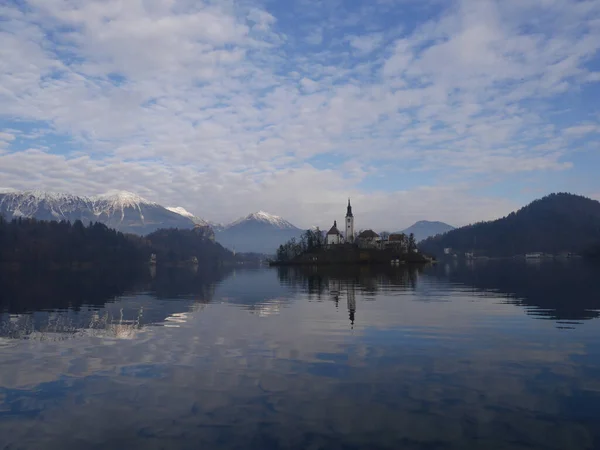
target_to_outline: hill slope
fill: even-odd
[[[196,216],[182,207],[166,207],[166,209],[170,211],[178,214],[191,220],[194,224],[204,226],[210,226],[209,222],[201,218]]]
[[[420,243],[421,250],[437,255],[443,254],[443,249],[449,247],[459,253],[474,251],[477,254],[489,256],[511,256],[534,252],[554,253],[567,252],[583,253],[600,241],[600,202],[581,196],[565,193],[557,193],[537,200],[503,218],[494,221],[478,223],[453,230],[441,236],[433,237]]]
[[[454,227],[445,223],[437,221],[429,221],[423,220],[417,222],[411,226],[407,228],[401,232],[407,235],[413,233],[417,242],[436,235],[445,233],[454,229]]]

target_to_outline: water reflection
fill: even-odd
[[[323,293],[335,291],[335,283],[354,286],[367,294],[375,294],[381,290],[392,288],[415,288],[420,274],[425,270],[423,266],[387,266],[349,265],[346,266],[278,267],[278,276],[281,283],[297,290],[307,291],[310,296],[322,297]]]
[[[86,316],[78,330],[90,329],[91,318],[102,323],[135,325],[137,331],[124,340],[80,332],[75,339],[12,339],[9,346],[0,346],[0,448],[102,448],[351,449],[511,448],[592,449],[600,447],[599,411],[600,407],[600,320],[590,320],[569,334],[556,329],[553,322],[532,320],[524,291],[501,290],[512,282],[481,275],[477,268],[441,267],[420,269],[355,267],[344,270],[325,269],[237,270],[226,273],[165,272],[143,278],[89,307],[83,300],[76,308],[35,310],[23,315],[17,308],[2,316],[10,319],[38,314]],[[582,272],[580,283],[593,288],[593,272]]]
[[[154,266],[148,270],[130,271],[64,271],[30,272],[23,271],[5,272],[0,276],[0,338],[42,340],[59,340],[91,336],[121,339],[132,339],[147,325],[162,323],[172,326],[184,319],[185,315],[192,307],[212,302],[216,285],[230,274],[228,270],[209,270],[165,269],[157,271]]]
[[[505,302],[525,307],[528,314],[539,318],[555,320],[570,327],[584,320],[594,319],[600,317],[600,265],[583,260],[566,260],[526,260],[450,261],[430,269],[428,273],[451,282],[474,287],[480,291],[504,294]]]
[[[295,291],[307,292],[309,300],[314,299],[321,301],[328,299],[335,303],[336,308],[340,306],[340,301],[345,302],[351,327],[353,328],[356,320],[357,304],[356,298],[357,290],[367,301],[376,299],[378,292],[414,290],[424,269],[420,266],[384,266],[350,265],[346,266],[279,267],[277,271],[279,280],[281,284]]]

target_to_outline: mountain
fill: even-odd
[[[135,194],[124,191],[114,191],[104,195],[93,197],[86,197],[67,194],[38,191],[13,191],[0,193],[0,214],[8,220],[21,217],[35,218],[39,220],[73,221],[80,220],[85,224],[92,222],[100,222],[119,231],[143,235],[161,228],[180,228],[189,229],[194,227],[194,223],[190,218],[171,211],[156,203],[147,200]]]
[[[92,199],[85,197],[80,197],[68,194],[44,192],[45,191],[28,191],[24,192],[12,191],[0,193],[0,214],[8,220],[21,217],[34,218],[41,220],[69,220],[73,221],[81,217],[84,212],[91,218],[93,215],[94,205]]]
[[[166,209],[177,214],[178,214],[191,220],[194,224],[204,226],[210,226],[211,224],[207,221],[203,219],[196,216],[182,207],[166,207]]]
[[[534,201],[528,205],[498,220],[478,223],[450,231],[443,235],[429,238],[419,244],[420,250],[441,256],[446,248],[452,248],[455,253],[473,252],[477,255],[494,256],[511,256],[537,252],[556,254],[564,252],[584,253],[600,243],[600,202],[581,196],[559,192]]]
[[[408,234],[413,233],[417,242],[436,235],[445,233],[456,228],[452,227],[452,226],[442,222],[436,221],[429,221],[423,220],[417,222],[411,226],[407,228],[400,233]]]
[[[272,215],[263,211],[259,211],[237,220],[221,229],[216,230],[216,240],[227,248],[234,249],[238,252],[248,252],[273,254],[279,246],[294,237],[298,239],[302,231],[289,222],[278,216]]]

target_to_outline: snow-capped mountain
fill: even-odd
[[[41,220],[81,220],[93,218],[93,199],[86,197],[81,197],[68,194],[47,192],[43,191],[27,191],[23,192],[13,191],[9,192],[0,193],[0,214],[9,219],[23,217],[34,217]]]
[[[92,222],[101,222],[120,231],[138,234],[147,234],[160,228],[191,228],[195,225],[191,219],[171,211],[154,202],[150,201],[130,192],[122,191],[113,191],[106,194],[93,197],[88,197],[42,191],[0,192],[0,214],[9,220],[15,218],[22,217],[35,218],[41,220],[66,220],[71,221],[80,220],[85,224]]]
[[[16,191],[5,189],[0,192],[0,215],[9,220],[21,217],[43,220],[71,221],[80,220],[85,224],[92,222],[101,222],[120,231],[144,235],[161,228],[192,228],[196,225],[210,226],[216,234],[216,240],[226,247],[241,252],[274,253],[279,246],[293,237],[298,238],[302,231],[283,218],[261,211],[250,214],[227,225],[218,224],[205,221],[182,207],[165,207],[128,191],[112,191],[106,194],[90,197],[42,191]]]
[[[166,209],[189,219],[195,224],[205,226],[210,226],[211,224],[205,220],[201,218],[196,216],[192,213],[182,207],[166,207]]]
[[[216,240],[226,247],[241,252],[251,252],[272,254],[282,244],[292,238],[298,238],[303,231],[298,228],[286,220],[278,216],[273,215],[263,211],[259,211],[237,220],[226,226],[220,230],[216,230]]]
[[[252,213],[245,217],[239,219],[224,227],[226,229],[246,224],[265,224],[280,229],[290,229],[297,230],[298,228],[293,225],[289,222],[279,216],[273,215],[263,211],[257,211],[259,212]]]

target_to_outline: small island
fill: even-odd
[[[406,236],[402,233],[381,233],[381,235],[370,229],[364,230],[355,235],[354,230],[354,217],[349,199],[345,220],[345,234],[340,233],[336,221],[325,235],[318,227],[304,232],[298,240],[294,238],[283,244],[278,248],[275,259],[268,262],[273,266],[296,265],[330,265],[353,264],[421,264],[433,262],[433,259],[419,252],[413,235]]]

